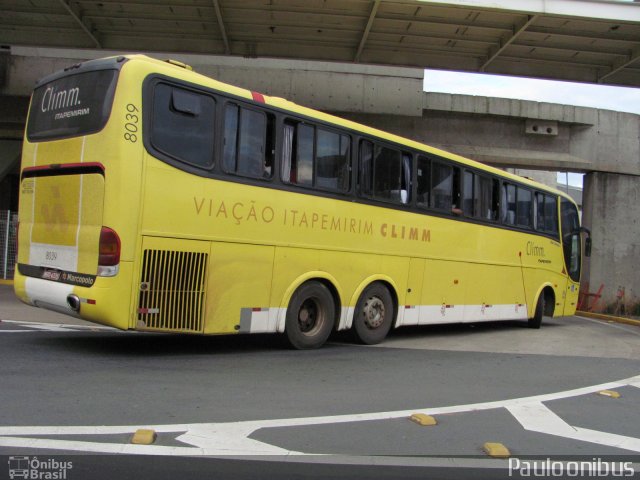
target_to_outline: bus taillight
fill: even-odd
[[[98,275],[103,276],[115,276],[118,272],[118,267],[120,259],[121,243],[118,235],[113,229],[106,227],[102,227],[100,235],[99,248],[99,258]]]

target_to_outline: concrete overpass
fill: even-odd
[[[405,66],[503,74],[633,86],[640,86],[640,5],[616,0],[283,0],[273,1],[251,0],[110,0],[106,1],[78,0],[39,1],[27,0],[0,0],[0,46],[45,46],[106,50],[131,50],[270,58],[286,58],[349,63]]]

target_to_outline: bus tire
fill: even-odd
[[[541,325],[546,306],[545,303],[545,295],[544,291],[540,293],[536,307],[535,312],[533,317],[528,319],[528,327],[534,329],[540,329]]]
[[[294,349],[313,349],[321,347],[327,340],[332,331],[335,320],[335,301],[329,289],[323,284],[317,281],[308,281],[300,286],[294,293],[289,303],[286,314],[285,331],[289,342]]]
[[[354,313],[353,326],[353,331],[357,342],[369,345],[377,344],[383,341],[386,337],[392,325],[394,317],[394,304],[388,288],[381,283],[376,282],[369,285],[363,292],[357,302]]]

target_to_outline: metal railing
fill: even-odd
[[[18,216],[17,212],[13,212],[6,210],[0,210],[0,279],[5,280],[13,279],[17,256],[17,243],[16,238],[18,226]]]

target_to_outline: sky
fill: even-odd
[[[513,77],[497,75],[465,73],[433,70],[425,70],[425,76],[424,87],[425,91],[466,94],[471,95],[511,98],[582,106],[614,110],[640,114],[640,89],[627,87],[617,87],[601,85]]]
[[[577,83],[562,81],[543,80],[496,75],[467,73],[433,70],[425,70],[424,90],[430,92],[437,92],[507,98],[573,105],[628,112],[640,115],[640,89],[634,88]],[[582,186],[582,174],[569,174],[569,185]],[[566,183],[566,174],[558,174],[558,182]]]

